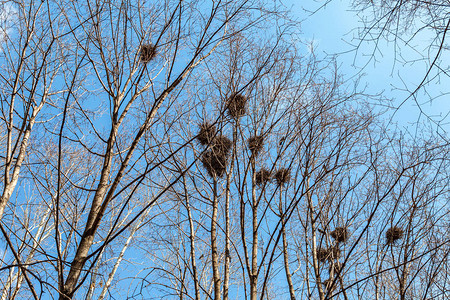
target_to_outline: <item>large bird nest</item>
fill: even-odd
[[[323,248],[319,248],[318,250],[317,248],[317,259],[321,262],[326,262],[328,260],[329,254],[328,249]]]
[[[331,237],[337,241],[337,242],[341,242],[345,243],[348,240],[349,236],[348,229],[345,227],[336,227],[334,231],[331,232]]]
[[[246,108],[247,98],[243,95],[238,93],[234,93],[228,98],[226,103],[226,107],[230,116],[236,119],[237,119],[243,116],[246,112]]]
[[[268,169],[264,168],[263,168],[256,172],[255,176],[255,180],[257,185],[261,186],[265,184],[271,180],[271,173]]]
[[[256,156],[260,153],[263,148],[264,143],[264,139],[263,136],[259,135],[261,136],[254,136],[249,138],[248,141],[248,145],[250,150],[254,156]]]
[[[211,145],[211,149],[203,154],[201,160],[205,168],[210,176],[214,178],[217,177],[222,177],[226,171],[226,167],[232,145],[232,141],[225,136],[220,135],[215,137]]]
[[[391,244],[403,238],[403,229],[397,226],[393,226],[386,231],[386,239],[388,244]]]
[[[341,253],[339,248],[335,246],[327,248],[319,248],[317,251],[317,258],[320,262],[324,262],[328,261],[335,260],[339,259]]]
[[[286,183],[290,180],[290,170],[285,168],[281,168],[275,173],[274,177],[278,185],[280,186]]]
[[[216,153],[212,151],[206,151],[208,152],[204,152],[201,158],[201,162],[202,162],[204,167],[208,173],[212,178],[221,177],[225,174],[226,171],[227,157],[225,154],[221,153],[220,152]]]
[[[226,136],[220,135],[213,140],[212,146],[211,148],[213,152],[217,155],[223,155],[227,157],[228,157],[229,154],[232,147],[232,141],[228,138]]]
[[[146,63],[150,62],[150,61],[156,57],[157,53],[157,49],[155,45],[151,44],[143,44],[140,49],[140,58],[141,62]]]
[[[216,134],[216,127],[208,122],[204,122],[204,123],[200,125],[200,129],[198,134],[197,135],[197,140],[198,140],[200,144],[205,146],[211,144]]]

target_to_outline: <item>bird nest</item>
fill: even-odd
[[[271,180],[271,172],[265,168],[263,168],[255,173],[255,180],[257,185],[261,186],[265,184]]]
[[[279,169],[275,174],[274,177],[278,185],[282,185],[286,183],[290,180],[290,170],[285,168],[281,168],[283,169]]]
[[[206,122],[202,124],[201,123],[199,132],[197,135],[197,139],[201,145],[209,145],[213,140],[216,134],[216,127],[213,125],[207,122]]]
[[[212,146],[211,148],[213,152],[217,155],[221,156],[222,155],[226,157],[227,158],[229,154],[232,147],[232,141],[228,138],[226,136],[220,135],[213,140]]]
[[[341,255],[340,249],[337,247],[330,247],[328,248],[319,248],[317,251],[317,259],[321,262],[326,262],[327,260],[331,261],[332,260],[336,260],[340,258],[340,253]]]
[[[320,248],[317,251],[317,259],[321,262],[326,262],[328,260],[329,254],[328,249]]]
[[[386,231],[386,239],[388,244],[391,244],[403,238],[403,229],[397,226],[393,226]]]
[[[206,151],[202,156],[201,161],[204,167],[208,173],[212,178],[221,177],[225,174],[226,170],[227,158],[227,156],[223,153],[218,152],[216,153],[212,151]]]
[[[259,154],[263,148],[264,142],[263,136],[253,136],[248,139],[248,145],[250,150],[255,156]]]
[[[214,178],[217,177],[222,177],[226,171],[226,167],[232,145],[232,141],[225,136],[219,135],[214,138],[210,150],[206,152],[202,155],[201,161],[210,176]]]
[[[338,242],[345,242],[348,240],[349,236],[348,229],[345,227],[336,227],[334,231],[331,232],[331,237],[337,241]]]
[[[146,63],[150,62],[151,60],[155,58],[157,53],[156,46],[152,44],[144,44],[141,46],[140,53],[140,58],[141,62]]]
[[[246,112],[246,107],[247,99],[244,95],[237,93],[233,93],[227,100],[226,107],[230,116],[236,119],[242,117]]]

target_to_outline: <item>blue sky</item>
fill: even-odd
[[[292,8],[292,12],[302,20],[302,36],[305,41],[313,41],[315,48],[315,53],[320,57],[330,56],[340,53],[337,57],[340,72],[351,86],[353,81],[361,71],[363,76],[358,87],[370,94],[381,94],[385,97],[393,100],[396,107],[409,96],[408,90],[413,90],[423,79],[430,63],[426,61],[416,61],[424,55],[429,49],[430,40],[433,36],[431,32],[425,32],[414,39],[410,47],[400,44],[402,51],[395,56],[394,43],[381,40],[379,50],[375,52],[376,62],[372,55],[374,43],[364,43],[358,52],[354,51],[356,41],[357,28],[363,26],[355,11],[351,11],[350,0],[333,0],[312,15],[308,11],[315,11],[327,1],[308,1],[288,0],[285,5]],[[420,110],[435,121],[441,121],[450,110],[450,103],[447,96],[437,97],[443,93],[448,92],[445,87],[450,86],[450,79],[441,77],[440,81],[435,81],[427,86],[428,96],[422,92],[418,93],[417,102],[421,104],[419,108],[413,99],[408,99],[397,111],[391,110],[393,122],[403,129],[414,131],[416,126],[410,125],[418,120],[429,123]],[[441,123],[443,130],[450,131],[449,117]],[[448,67],[449,61],[444,61],[440,63]],[[408,63],[408,61],[415,61],[414,63]],[[434,98],[432,102],[428,100]]]
[[[348,82],[350,86],[352,81],[370,57],[371,45],[365,45],[358,54],[351,50],[355,48],[348,42],[352,42],[353,30],[361,25],[355,13],[350,11],[349,1],[334,0],[311,17],[304,9],[314,10],[319,7],[323,1],[310,1],[290,0],[288,1],[292,6],[292,12],[304,21],[301,28],[303,33],[302,38],[306,41],[313,41],[316,53],[322,58],[327,54],[332,55],[336,53],[351,51],[347,53],[339,55],[337,59],[340,67],[340,72]],[[362,72],[366,74],[362,79],[360,85],[361,89],[365,87],[368,93],[377,94],[383,92],[384,96],[393,99],[398,105],[407,97],[407,93],[393,87],[402,87],[404,83],[407,87],[412,88],[421,81],[426,70],[426,63],[419,63],[402,65],[398,63],[394,65],[393,44],[382,42],[381,52],[376,55],[378,62],[368,64]],[[407,101],[393,117],[401,128],[410,128],[409,122],[414,122],[421,116],[419,110],[413,101]],[[427,114],[434,116],[450,111],[450,101],[444,98],[420,106]],[[428,36],[423,36],[423,43],[419,43],[416,49],[418,54],[411,50],[404,53],[409,59],[413,59],[426,50]],[[430,86],[430,91],[436,95],[448,85],[444,82]],[[429,99],[424,96],[422,101],[419,97],[420,103]],[[0,21],[4,18],[4,14],[0,14]],[[2,255],[2,247],[0,247],[0,258]],[[399,78],[403,78],[404,82]]]

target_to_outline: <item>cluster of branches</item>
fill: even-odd
[[[297,25],[281,10],[271,9],[267,1],[168,1],[89,1],[3,2],[10,12],[0,51],[1,109],[0,122],[2,185],[0,204],[1,255],[0,260],[1,299],[40,298],[79,299],[146,299],[150,298],[209,299],[304,299],[448,297],[449,242],[448,211],[448,147],[430,134],[419,139],[386,130],[374,108],[357,93],[343,89],[333,63],[318,62],[291,42]]]
[[[449,68],[446,59],[448,55],[448,35],[450,28],[450,20],[448,16],[450,12],[450,2],[442,0],[432,1],[410,0],[406,1],[362,0],[353,0],[351,3],[353,10],[357,12],[360,17],[362,25],[355,36],[357,50],[369,57],[369,61],[377,61],[379,57],[385,55],[386,48],[394,58],[393,65],[390,69],[391,75],[398,72],[401,86],[394,87],[406,93],[400,101],[395,104],[397,108],[406,103],[415,103],[422,114],[445,130],[446,120],[449,112],[445,110],[438,114],[430,115],[423,107],[425,103],[433,103],[446,97],[449,92],[445,89],[436,89],[436,85],[448,86],[449,74]],[[414,75],[402,72],[401,67],[409,66]],[[372,52],[367,54],[368,45]],[[385,46],[388,41],[389,47]]]

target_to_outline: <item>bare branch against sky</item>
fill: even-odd
[[[186,0],[146,1],[2,1],[0,5],[0,182],[0,299],[325,299],[448,299],[450,238],[449,217],[449,146],[445,131],[416,122],[416,134],[392,126],[393,111],[389,109],[387,77],[378,78],[376,87],[366,87],[361,73],[344,74],[353,67],[341,56],[323,55],[320,26],[314,36],[307,25],[316,16],[291,8],[288,2],[257,0],[209,1]],[[447,69],[438,58],[418,90],[409,97],[421,103],[419,96],[430,87],[435,69],[443,77]],[[389,40],[389,32],[367,27],[361,42],[376,31]],[[434,28],[438,37],[442,35],[443,26]],[[376,12],[373,20],[387,21]],[[365,6],[355,6],[365,14]],[[304,42],[316,38],[316,43]]]

